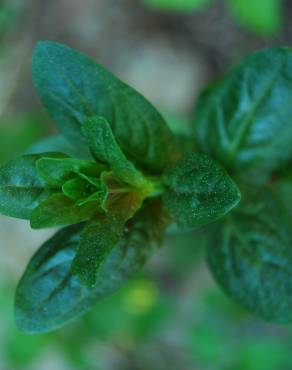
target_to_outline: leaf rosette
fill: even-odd
[[[178,137],[171,131],[161,115],[143,96],[84,55],[68,47],[52,42],[41,42],[36,48],[33,59],[33,79],[44,105],[64,137],[49,138],[34,146],[31,153],[15,159],[0,168],[0,212],[5,215],[30,220],[31,228],[65,227],[43,245],[30,262],[18,286],[16,296],[16,316],[18,325],[21,330],[32,333],[49,331],[58,328],[86,311],[102,298],[111,293],[141,268],[155,246],[161,244],[166,227],[173,222],[182,227],[194,228],[217,220],[236,206],[240,199],[240,191],[221,165],[204,155],[191,153],[185,154]]]

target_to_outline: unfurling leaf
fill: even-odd
[[[130,185],[140,187],[147,186],[147,182],[142,173],[135,168],[134,164],[127,159],[116,142],[110,126],[106,120],[101,117],[91,117],[82,125],[82,130],[92,152],[97,161],[108,164],[113,172],[122,180]]]
[[[91,192],[95,193],[95,189],[97,192],[99,188],[94,186],[86,180],[78,176],[71,179],[65,182],[62,187],[62,191],[66,196],[75,201],[77,201],[81,199],[83,199],[89,196],[89,191],[92,190]],[[97,180],[96,179],[98,185],[98,178]]]
[[[45,181],[47,185],[52,186],[61,186],[75,174],[83,173],[89,176],[98,177],[100,176],[101,172],[107,169],[107,167],[93,161],[83,160],[71,158],[47,158],[44,156],[37,161],[37,169],[38,173]]]
[[[192,228],[212,222],[223,216],[239,203],[240,199],[240,191],[220,164],[203,155],[188,154],[171,169],[166,174],[164,177],[167,188],[164,195],[164,202],[168,211],[179,226],[186,228]]]
[[[94,286],[97,280],[98,273],[102,264],[112,249],[119,241],[122,236],[125,224],[136,212],[141,207],[142,199],[140,193],[131,193],[119,194],[119,197],[111,207],[107,213],[98,215],[86,226],[82,233],[76,256],[73,262],[72,268],[73,272],[79,276],[81,282],[89,286]]]

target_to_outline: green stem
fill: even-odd
[[[152,176],[153,177],[148,176],[147,179],[149,183],[150,185],[151,183],[151,188],[147,189],[149,190],[148,193],[147,197],[151,197],[151,198],[159,196],[165,191],[165,188],[162,182],[160,177],[156,177]]]

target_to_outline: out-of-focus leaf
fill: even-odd
[[[186,12],[199,10],[203,9],[209,5],[213,0],[143,0],[145,4],[157,9],[161,10],[170,11],[177,11]]]
[[[227,0],[228,5],[230,10],[232,14],[239,24],[260,35],[265,36],[273,36],[279,33],[283,25],[282,8],[282,0]]]
[[[292,127],[291,123],[292,107],[292,49],[286,47],[261,50],[252,54],[246,58],[224,78],[220,80],[204,92],[199,99],[194,118],[194,126],[195,138],[200,150],[221,162],[228,168],[234,171],[245,171],[252,166],[263,184],[266,180],[266,175],[278,168],[291,159],[292,153]]]
[[[292,222],[282,203],[274,193],[261,188],[248,198],[221,223],[213,234],[213,239],[208,248],[208,260],[210,268],[218,282],[231,297],[254,314],[268,321],[279,323],[288,323],[292,321],[292,227]]]

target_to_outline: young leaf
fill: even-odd
[[[220,224],[208,248],[208,260],[210,268],[218,282],[229,295],[250,311],[263,319],[277,323],[287,323],[292,322],[292,236],[291,228],[292,222],[281,203],[270,191],[260,189],[255,194],[245,201]]]
[[[152,202],[131,219],[124,230],[123,238],[114,247],[107,256],[98,276],[98,282],[93,289],[80,283],[78,279],[71,271],[71,265],[80,241],[80,235],[85,225],[74,225],[60,231],[42,246],[30,262],[17,288],[15,302],[15,312],[17,324],[20,330],[29,333],[36,333],[52,331],[60,327],[89,310],[99,301],[119,288],[132,276],[138,272],[152,252],[154,247],[161,242],[161,237],[164,231],[165,221],[160,203]]]
[[[103,211],[104,209],[104,207],[103,206],[106,201],[107,195],[107,193],[105,193],[101,190],[92,194],[87,197],[80,199],[76,202],[76,205],[81,206],[85,205],[87,203],[91,202],[95,202],[97,201]]]
[[[86,198],[92,194],[93,193],[97,192],[99,189],[84,179],[80,178],[81,177],[77,177],[69,180],[62,186],[62,190],[65,195],[71,199],[75,201]]]
[[[140,94],[119,80],[110,73],[83,54],[63,45],[47,41],[38,44],[33,57],[33,79],[44,104],[62,133],[76,145],[80,145],[83,139],[81,128],[88,118],[96,115],[104,117],[110,124],[116,138],[125,153],[140,163],[154,170],[160,171],[176,154],[175,139],[162,117],[150,103]]]
[[[170,214],[179,226],[186,228],[192,228],[212,222],[223,216],[236,206],[240,200],[240,191],[221,165],[204,155],[188,154],[171,169],[165,174],[164,179],[167,189],[164,195],[164,202],[166,207]]]
[[[123,233],[125,223],[132,217],[141,206],[142,200],[140,193],[131,193],[121,194],[119,199],[112,205],[108,213],[96,216],[85,228],[82,233],[76,256],[73,262],[72,270],[80,279],[83,283],[89,286],[94,286],[97,280],[97,276],[102,264],[106,259],[107,255],[111,252],[112,248],[117,244]]]
[[[101,164],[92,161],[70,158],[48,158],[44,157],[37,161],[37,169],[38,173],[45,181],[47,185],[52,186],[58,186],[60,187],[75,174],[83,173],[89,176],[98,177],[102,171],[106,170],[106,167]]]
[[[196,140],[200,150],[220,161],[229,169],[240,171],[245,171],[247,167],[256,166],[264,179],[264,171],[269,173],[290,159],[292,155],[292,127],[291,123],[292,107],[292,49],[283,47],[260,50],[252,54],[245,59],[228,75],[219,81],[201,95],[194,118]]]
[[[25,155],[9,162],[0,168],[0,213],[8,216],[25,219],[29,219],[31,215],[32,210],[48,197],[52,192],[52,190],[47,189],[43,180],[38,174],[36,170],[36,163],[43,155],[50,156],[59,156],[55,153],[44,153],[46,154]]]
[[[88,202],[82,205],[76,205],[74,201],[73,201],[62,193],[55,193],[41,203],[32,211],[30,219],[30,223],[32,228],[37,229],[46,228],[76,224],[90,219],[92,216],[101,211],[99,201],[97,200],[93,202]]]
[[[104,118],[100,117],[91,117],[83,125],[82,130],[92,152],[97,161],[109,164],[112,171],[122,180],[130,185],[140,187],[148,185],[146,180],[140,171],[136,170],[135,166],[124,155],[117,143],[114,137],[110,126]]]

